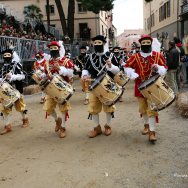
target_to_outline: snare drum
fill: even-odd
[[[38,70],[35,70],[32,76],[33,80],[38,84],[40,84],[42,80],[42,76],[43,72],[41,70],[37,69]]]
[[[121,71],[114,76],[114,81],[119,85],[123,87],[127,84],[130,79],[128,78],[126,74],[122,71]]]
[[[172,89],[168,86],[160,75],[155,75],[150,78],[142,83],[138,88],[144,97],[148,100],[152,110],[159,111],[165,108],[174,102],[175,98],[175,95]]]
[[[0,83],[0,98],[4,99],[2,101],[3,106],[6,108],[12,107],[17,100],[20,99],[21,95],[19,91],[12,87],[8,82],[4,81]]]
[[[106,74],[100,74],[91,85],[90,88],[91,91],[97,96],[101,103],[103,103],[105,105],[110,106],[116,103],[122,95],[124,91],[124,89],[116,83],[115,83],[113,79],[112,79]]]
[[[72,86],[62,79],[61,76],[57,75],[54,75],[51,81],[48,79],[42,81],[40,85],[41,89],[48,95],[52,97],[56,102],[60,104],[64,104],[65,102],[69,100],[69,99],[73,94],[74,91]]]

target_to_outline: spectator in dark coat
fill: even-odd
[[[167,60],[168,71],[166,77],[166,81],[168,85],[172,88],[176,95],[178,93],[177,78],[177,70],[179,66],[180,60],[180,54],[178,50],[176,48],[175,43],[174,41],[170,41],[169,44],[169,49],[167,53],[166,62]]]

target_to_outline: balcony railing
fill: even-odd
[[[181,15],[186,14],[188,13],[188,3],[184,4],[181,6]]]

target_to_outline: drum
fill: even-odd
[[[128,78],[126,74],[122,71],[119,72],[119,73],[114,76],[114,81],[119,85],[123,87],[127,84],[130,79]]]
[[[73,94],[74,91],[72,86],[62,79],[61,76],[57,75],[54,75],[52,79],[52,80],[47,79],[42,81],[40,85],[41,89],[48,95],[52,97],[57,103],[62,104],[66,103]]]
[[[3,106],[6,108],[12,107],[17,100],[20,99],[21,95],[19,91],[12,87],[8,82],[4,81],[3,80],[0,84],[0,98],[3,99],[2,102]]]
[[[124,89],[116,83],[115,83],[113,79],[112,79],[106,74],[100,74],[91,85],[89,89],[97,96],[101,103],[103,103],[105,105],[110,106],[116,103],[122,95],[124,91]]]
[[[32,76],[33,80],[38,84],[40,84],[42,80],[42,76],[43,72],[42,71],[38,69],[39,70],[35,70]]]
[[[165,108],[174,102],[175,98],[175,95],[172,89],[168,86],[160,75],[155,75],[150,78],[142,83],[138,88],[144,97],[148,100],[152,110],[157,111],[159,111]]]

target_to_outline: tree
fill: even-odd
[[[40,13],[42,12],[40,8],[34,5],[28,5],[30,6],[25,6],[24,9],[23,13],[25,16],[25,22],[29,23],[33,25],[34,25],[38,22],[42,22],[41,21],[43,17],[44,16]]]
[[[67,28],[66,20],[64,12],[63,7],[61,3],[61,0],[55,0],[55,1],[58,11],[60,19],[63,32],[64,35],[67,34],[68,31]]]
[[[63,32],[64,35],[68,35],[68,37],[70,37],[71,41],[74,37],[74,23],[75,5],[75,0],[69,0],[68,9],[67,23],[66,20],[66,19],[61,1],[62,0],[55,0],[55,1],[58,11],[61,23]],[[101,11],[99,10],[109,11],[113,9],[113,4],[114,0],[76,0],[82,3],[84,7],[85,7],[90,11],[91,11],[95,13],[99,13]]]
[[[79,2],[81,2],[86,9],[87,7],[87,10],[94,12],[96,14],[97,14],[101,11],[109,11],[113,9],[114,3],[113,5],[114,0],[79,0]]]

